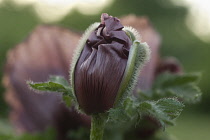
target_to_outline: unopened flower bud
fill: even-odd
[[[85,34],[79,45],[81,47],[77,50],[77,54],[74,61],[72,65],[72,69],[71,78],[73,89],[79,105],[82,110],[87,114],[103,113],[113,107],[118,96],[120,90],[119,89],[122,85],[122,81],[125,81],[125,73],[128,65],[127,63],[129,59],[130,55],[130,50],[132,46],[132,36],[128,36],[131,34],[123,30],[123,26],[118,19],[107,14],[102,14],[101,19],[101,23],[92,25],[88,31]]]

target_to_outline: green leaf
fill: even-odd
[[[108,117],[109,122],[120,123],[122,123],[130,120],[131,119],[128,115],[124,109],[120,108],[113,108],[108,111],[109,113],[109,119]]]
[[[35,83],[31,81],[27,81],[27,83],[31,88],[39,91],[54,92],[60,92],[65,94],[63,95],[67,95],[71,97],[73,96],[71,92],[71,88],[68,82],[64,77],[60,76],[50,76],[49,81],[45,82],[39,82]]]
[[[35,83],[31,82],[27,82],[29,86],[33,89],[40,91],[53,92],[60,92],[66,94],[67,94],[68,91],[66,89],[63,85],[56,83],[52,82],[48,81],[50,82]]]
[[[148,115],[156,119],[157,119],[163,128],[165,128],[166,125],[174,125],[174,119],[178,117],[183,109],[184,105],[175,98],[164,98],[166,99],[161,99],[157,101],[146,101],[139,104],[138,109],[141,116],[148,116]]]
[[[181,112],[183,109],[184,105],[176,99],[172,98],[167,98],[159,100],[156,103],[156,104],[160,110],[161,109],[164,113],[166,113],[167,116],[171,118],[169,119],[174,119],[179,116]]]
[[[157,78],[151,91],[145,92],[141,92],[139,98],[142,100],[157,100],[161,98],[177,97],[185,103],[189,103],[187,104],[199,102],[202,94],[201,91],[197,85],[198,80],[199,81],[201,74],[197,73],[190,74],[186,74],[178,75],[174,74],[164,73],[157,77]]]
[[[179,75],[177,74],[164,73],[160,75],[159,75],[155,81],[154,86],[152,87],[157,88],[165,88],[169,87],[176,86],[184,85],[192,83],[194,84],[198,82],[200,80],[201,74],[199,73],[191,73]]]
[[[111,122],[119,123],[120,122],[124,123],[125,122],[130,121],[137,117],[138,116],[140,115],[136,112],[136,105],[137,103],[132,99],[134,98],[128,97],[124,100],[124,101],[122,105],[122,106],[116,108],[112,108],[108,111],[109,113],[109,119],[107,119]]]
[[[184,102],[189,104],[191,103],[195,103],[200,101],[201,99],[201,95],[202,95],[201,91],[198,86],[191,84],[187,84],[189,85],[184,85],[177,87],[172,87],[165,90],[166,93],[173,95],[179,98]]]
[[[58,76],[50,76],[50,80],[46,82],[38,83],[36,83],[29,81],[27,83],[31,88],[37,91],[46,92],[56,92],[63,93],[63,100],[69,108],[70,105],[71,107],[72,99],[75,100],[75,98],[73,94],[72,95],[72,90],[67,81],[64,77]]]
[[[69,87],[69,83],[68,82],[65,78],[61,76],[57,76],[51,75],[49,80],[52,82],[60,84],[64,86],[65,87]]]
[[[66,92],[66,95],[64,92],[64,96],[68,96],[72,98],[75,98],[72,92],[72,90],[68,82],[64,77],[60,76],[50,76],[50,81],[61,85],[69,92]],[[63,99],[67,100],[67,97],[63,97]]]
[[[72,103],[72,98],[69,96],[63,95],[63,100],[68,108],[69,107],[70,107]]]

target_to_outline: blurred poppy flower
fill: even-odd
[[[90,126],[90,118],[86,116],[79,113],[72,108],[68,108],[62,103],[60,95],[47,93],[43,94],[38,94],[28,88],[25,80],[32,80],[37,82],[42,81],[47,81],[50,75],[59,75],[64,77],[68,79],[69,66],[72,56],[74,49],[81,35],[75,33],[68,30],[53,26],[38,26],[29,36],[28,38],[18,45],[13,49],[8,52],[3,82],[6,88],[6,100],[9,104],[11,108],[10,118],[16,129],[19,133],[26,132],[35,132],[44,130],[50,126],[56,128],[59,134],[59,139],[63,140],[66,135],[68,130],[75,129],[81,126],[89,128]]]

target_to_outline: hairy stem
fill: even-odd
[[[91,125],[90,140],[103,140],[103,137],[104,129],[106,122],[107,118],[105,114],[102,114],[98,115],[92,115]]]

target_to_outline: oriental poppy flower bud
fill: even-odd
[[[102,14],[101,19],[101,23],[96,23],[91,26],[86,32],[83,37],[80,43],[72,65],[71,78],[72,85],[73,91],[77,99],[79,105],[82,110],[87,114],[91,114],[102,113],[107,111],[119,103],[123,97],[124,94],[130,90],[134,82],[136,76],[136,72],[140,65],[142,61],[141,65],[146,59],[148,49],[142,49],[147,51],[142,51],[139,47],[140,42],[134,41],[138,35],[133,29],[129,28],[124,28],[118,19],[107,14]],[[142,48],[145,48],[144,44]],[[142,55],[139,57],[140,53]],[[139,60],[137,64],[137,60]]]

